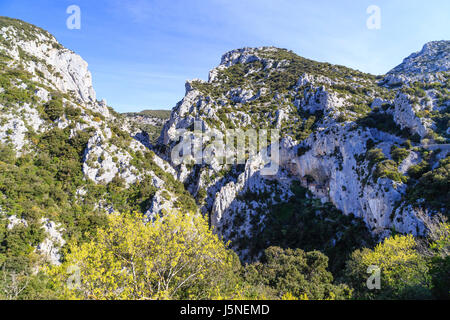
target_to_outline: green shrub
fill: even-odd
[[[384,154],[381,149],[375,148],[373,149],[368,150],[367,154],[367,158],[369,161],[370,166],[374,166],[373,165],[382,161],[386,159],[385,155]]]
[[[415,179],[419,179],[423,174],[427,172],[431,169],[428,162],[424,160],[422,162],[416,165],[411,166],[408,170],[408,175],[413,178]]]
[[[401,129],[401,128],[394,120],[392,115],[387,113],[381,112],[378,110],[374,110],[363,118],[361,118],[356,121],[358,125],[360,125],[364,127],[375,128],[381,131],[387,132],[402,137],[409,138],[410,134],[409,130],[405,129]]]
[[[64,115],[64,110],[65,112],[63,105],[62,98],[58,97],[52,97],[52,99],[45,104],[44,107],[44,111],[46,116],[49,120],[54,121],[58,119]]]
[[[391,160],[385,160],[383,161],[378,163],[375,170],[373,174],[374,181],[375,181],[380,178],[386,178],[390,179],[394,181],[401,182],[405,183],[407,180],[407,178],[401,174],[398,170],[397,163]]]
[[[254,286],[263,285],[267,287],[266,291],[268,295],[279,299],[288,294],[298,298],[316,299],[348,299],[351,295],[350,289],[345,285],[339,285],[333,284],[333,277],[331,273],[327,271],[328,259],[325,255],[318,251],[305,252],[300,249],[283,249],[279,247],[269,247],[264,253],[262,261],[249,266],[245,270],[244,277],[247,281]]]
[[[78,120],[82,113],[80,109],[70,105],[66,107],[65,112],[66,115],[69,120]]]
[[[399,164],[405,159],[407,158],[410,152],[406,149],[402,148],[398,148],[397,146],[393,145],[391,149],[391,158]]]
[[[442,212],[448,217],[450,210],[450,157],[447,158],[440,160],[438,167],[433,170],[423,173],[428,167],[425,162],[420,167],[416,168],[417,170],[412,170],[411,172],[416,179],[420,176],[418,182],[408,187],[406,198],[413,203],[419,199],[426,199],[426,205]]]

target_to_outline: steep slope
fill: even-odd
[[[400,65],[396,67],[387,74],[387,80],[394,83],[405,82],[410,82],[414,80],[425,80],[428,82],[435,80],[445,81],[445,72],[450,71],[450,46],[449,41],[433,41],[424,45],[421,51],[412,54],[403,61]]]
[[[87,63],[79,56],[62,46],[46,31],[18,20],[0,17],[0,152],[2,156],[0,160],[0,227],[4,226],[8,230],[0,241],[22,249],[12,254],[8,245],[4,247],[7,264],[20,256],[34,262],[29,255],[30,248],[35,247],[53,263],[57,263],[59,258],[58,248],[69,239],[81,240],[98,225],[103,223],[105,212],[137,210],[153,215],[165,209],[177,207],[183,210],[196,211],[195,202],[174,177],[175,172],[170,165],[157,156],[143,144],[141,130],[132,130],[125,118],[115,112],[102,101],[97,101]],[[25,236],[18,244],[12,240],[19,229]]]
[[[255,253],[249,253],[249,243],[267,228],[271,216],[277,215],[277,204],[295,201],[291,183],[297,181],[323,203],[330,202],[345,215],[358,217],[364,221],[371,234],[382,237],[394,231],[421,235],[425,228],[416,213],[419,208],[447,214],[449,199],[448,135],[449,105],[448,41],[427,44],[422,52],[411,57],[387,75],[377,77],[347,68],[304,59],[287,50],[268,47],[233,50],[224,55],[219,66],[210,72],[208,81],[194,80],[186,83],[186,95],[176,106],[159,139],[159,152],[169,161],[180,142],[197,141],[201,146],[196,150],[218,155],[230,154],[233,150],[215,143],[213,137],[224,138],[227,129],[280,129],[280,170],[269,176],[260,173],[271,160],[261,156],[251,157],[242,165],[222,165],[218,160],[208,161],[194,154],[185,157],[182,163],[171,161],[177,168],[178,176],[195,196],[204,213],[210,213],[211,222],[227,240],[231,240],[242,257],[251,258]],[[417,189],[423,187],[426,178],[435,182],[426,199],[417,198]],[[429,76],[418,78],[417,74],[421,75],[426,71]],[[201,134],[203,139],[191,140]]]

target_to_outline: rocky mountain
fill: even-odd
[[[421,235],[426,231],[418,212],[449,214],[450,160],[448,154],[450,110],[449,87],[449,41],[432,42],[384,76],[375,76],[345,67],[305,59],[288,50],[271,47],[237,49],[224,54],[218,67],[210,71],[208,81],[194,80],[186,82],[186,95],[173,109],[168,120],[161,114],[118,114],[103,101],[97,101],[87,63],[80,57],[60,44],[44,30],[17,20],[1,17],[0,22],[0,169],[0,210],[10,229],[20,226],[44,232],[32,243],[55,263],[59,260],[57,246],[72,238],[82,238],[102,222],[105,212],[138,210],[150,217],[172,208],[203,213],[218,234],[228,241],[244,261],[255,260],[270,244],[326,250],[333,256],[334,248],[358,248],[371,237],[382,238],[393,232]],[[219,142],[230,135],[231,128],[244,135],[252,130],[270,132],[270,144],[259,143],[258,152],[241,151],[244,162],[225,164],[219,160],[234,154],[238,147]],[[184,161],[180,163],[172,155],[179,153],[180,142],[196,146],[199,153],[214,155],[211,159],[183,153]],[[280,157],[274,161],[272,154],[277,142]],[[156,131],[162,126],[157,140],[152,139]],[[271,132],[278,132],[279,140]]]
[[[280,147],[280,170],[269,178],[260,172],[268,162],[256,156],[240,166],[221,165],[216,162],[205,164],[183,163],[177,166],[178,177],[202,205],[202,212],[210,214],[211,222],[227,240],[231,240],[241,255],[251,258],[249,243],[267,228],[280,203],[288,203],[297,197],[291,190],[292,182],[297,181],[322,203],[330,202],[345,215],[362,219],[372,235],[383,237],[393,231],[418,235],[424,232],[424,225],[417,216],[418,208],[447,213],[449,201],[448,185],[449,175],[448,141],[449,137],[449,80],[448,65],[449,41],[427,43],[421,52],[412,56],[385,76],[374,76],[340,66],[317,62],[302,58],[289,51],[270,47],[233,50],[224,55],[219,66],[210,72],[209,81],[194,80],[186,83],[186,96],[175,108],[160,137],[161,150],[168,157],[179,138],[176,130],[186,129],[183,139],[189,139],[194,121],[200,121],[205,136],[222,136],[228,128],[251,129],[279,129],[281,138]],[[433,180],[433,191],[421,193],[427,179]],[[215,153],[221,154],[221,146],[212,145]],[[210,143],[210,139],[204,137],[203,145]],[[441,172],[436,178],[431,169]],[[440,186],[445,194],[437,195]]]
[[[445,80],[444,72],[448,71],[450,67],[449,41],[435,41],[425,44],[421,51],[412,54],[408,57],[404,59],[403,63],[396,67],[388,73],[386,79],[392,83],[410,82],[413,80],[420,80],[424,79],[429,82],[435,80],[435,79],[443,81]]]
[[[10,219],[8,229],[20,224],[28,228],[34,225],[46,230],[47,238],[38,247],[55,263],[59,258],[46,240],[60,237],[53,234],[59,226],[66,239],[80,236],[80,220],[96,220],[104,212],[119,210],[142,210],[150,215],[160,212],[165,208],[178,207],[189,210],[196,204],[180,183],[174,179],[175,172],[170,165],[148,149],[148,135],[132,127],[125,117],[115,112],[102,101],[97,101],[87,63],[78,55],[59,44],[56,39],[44,30],[18,20],[0,17],[0,144],[2,150],[0,188],[0,211]]]

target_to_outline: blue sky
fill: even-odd
[[[105,98],[110,105],[120,112],[137,111],[144,109],[170,109],[183,97],[185,80],[194,78],[207,79],[209,70],[218,65],[222,54],[230,50],[247,46],[275,46],[290,49],[300,55],[311,59],[344,65],[375,74],[384,74],[413,52],[420,50],[424,43],[434,40],[450,39],[450,1],[446,0],[357,0],[270,0],[189,0],[97,0],[93,1],[59,0],[0,0],[0,14],[21,19],[39,26],[51,32],[65,46],[80,54],[89,64],[98,98]],[[81,10],[81,30],[69,30],[66,26],[67,15],[66,10],[69,5],[78,5]],[[381,30],[370,30],[365,26],[369,15],[366,11],[370,5],[377,5],[381,10]]]

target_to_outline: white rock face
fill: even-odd
[[[24,147],[26,143],[26,134],[29,130],[28,127],[33,129],[36,133],[41,131],[41,127],[44,123],[40,117],[36,109],[32,108],[29,104],[25,104],[25,105],[18,108],[16,114],[12,113],[6,113],[1,116],[0,120],[3,124],[0,123],[0,142],[7,143],[12,143],[16,150],[21,151]],[[21,116],[17,116],[18,113]]]
[[[4,105],[0,104],[0,143],[11,143],[19,154],[26,152],[29,142],[26,137],[31,130],[38,134],[50,130],[54,126],[47,123],[36,106],[49,102],[52,91],[71,95],[73,102],[63,98],[64,107],[70,105],[76,108],[100,114],[106,118],[112,117],[105,103],[97,103],[95,91],[92,86],[92,78],[88,68],[88,64],[78,55],[60,45],[53,36],[40,29],[36,28],[33,36],[23,34],[23,30],[10,26],[0,28],[0,37],[3,41],[0,45],[0,51],[11,58],[7,66],[13,69],[21,66],[32,75],[31,81],[35,84],[33,99],[37,102],[20,104],[13,107],[9,104]],[[11,84],[24,91],[28,91],[28,85],[18,79]],[[55,122],[56,126],[62,129],[69,125],[68,120],[63,117]],[[93,122],[94,116],[88,116],[85,112],[82,116],[87,123],[86,127]],[[77,124],[78,128],[84,129],[82,125]]]
[[[139,114],[134,114],[129,116],[133,119],[133,121],[143,124],[154,126],[157,126],[164,125],[164,124],[167,120],[150,116]]]
[[[368,140],[380,141],[379,137],[370,130],[361,131],[353,130],[353,124],[346,124],[345,126],[337,125],[309,137],[304,144],[311,149],[300,157],[296,157],[296,146],[281,153],[289,156],[282,160],[284,165],[289,168],[290,172],[301,180],[303,185],[309,189],[314,195],[325,202],[330,201],[346,215],[351,214],[362,218],[373,233],[382,233],[392,225],[390,216],[396,201],[400,200],[404,186],[400,184],[384,178],[377,181],[372,181],[367,161],[361,162],[356,161],[360,155],[364,155],[367,151],[366,144]],[[399,142],[398,138],[385,134],[382,140],[385,145],[382,149],[389,149],[394,142]],[[310,182],[306,177],[312,177],[314,181]]]
[[[25,60],[20,56],[27,55],[34,57],[34,59],[26,61],[26,70],[35,75],[37,70],[42,73],[46,81],[58,90],[65,93],[74,92],[78,98],[85,102],[94,102],[96,99],[96,95],[92,85],[92,78],[91,74],[88,70],[88,64],[78,55],[67,49],[61,47],[58,43],[55,38],[48,34],[36,34],[37,40],[23,40],[20,36],[20,31],[12,27],[3,27],[0,31],[0,36],[13,42],[13,47],[2,47],[0,44],[0,49],[4,50],[6,54],[12,57],[16,60]]]
[[[219,191],[215,195],[211,213],[211,223],[215,228],[214,230],[229,240],[234,240],[232,234],[245,235],[252,238],[252,218],[256,217],[259,221],[259,227],[263,229],[263,221],[269,206],[286,201],[293,195],[290,189],[290,184],[291,180],[285,170],[279,170],[276,175],[268,176],[263,173],[261,169],[270,164],[270,160],[258,154],[247,162],[245,166],[244,172],[239,175],[236,181],[232,181],[220,187]],[[248,201],[245,196],[249,194],[256,195],[260,197],[258,201]],[[240,226],[235,225],[234,220],[237,215],[242,216],[244,220]],[[244,250],[240,252],[241,256],[245,257],[248,252]],[[234,249],[237,249],[236,244],[232,244]]]
[[[394,118],[395,122],[403,129],[407,128],[413,133],[418,134],[421,138],[425,137],[428,131],[427,129],[430,125],[430,123],[427,123],[425,119],[421,119],[416,116],[415,112],[415,108],[411,105],[408,97],[404,94],[401,93],[396,97],[394,105],[395,105]]]
[[[54,265],[60,265],[61,256],[60,251],[61,247],[65,245],[66,241],[63,239],[62,234],[61,225],[47,219],[42,219],[41,222],[43,225],[42,227],[45,231],[47,235],[46,239],[42,243],[37,246],[37,251],[47,258],[50,263]]]
[[[411,166],[419,164],[422,160],[421,156],[418,152],[412,151],[411,151],[407,157],[402,162],[399,166],[399,172],[403,173],[403,174],[407,173],[408,170]]]
[[[325,74],[312,74],[305,72],[299,78],[296,84],[283,94],[270,92],[262,75],[257,87],[254,83],[228,88],[222,95],[211,95],[202,91],[194,81],[186,83],[186,95],[175,107],[169,120],[164,127],[159,142],[166,147],[165,158],[170,159],[170,152],[179,140],[179,129],[188,130],[182,137],[187,138],[194,121],[202,121],[204,132],[219,136],[215,131],[224,132],[227,127],[224,121],[228,121],[239,127],[253,127],[257,122],[256,129],[272,127],[285,131],[299,121],[307,121],[298,117],[297,109],[308,114],[322,117],[309,137],[301,143],[295,141],[288,136],[283,136],[281,143],[280,175],[269,178],[260,176],[262,163],[254,159],[246,161],[243,172],[221,174],[229,168],[215,162],[203,164],[199,172],[185,165],[177,166],[178,178],[189,185],[188,189],[194,194],[204,189],[207,194],[201,211],[211,213],[211,222],[226,239],[237,233],[251,236],[251,218],[259,211],[263,211],[273,199],[263,197],[254,201],[244,201],[247,192],[261,194],[270,187],[274,180],[281,193],[281,201],[286,201],[292,196],[289,187],[291,180],[298,180],[323,202],[331,202],[346,215],[352,214],[363,219],[373,235],[386,236],[394,226],[397,231],[420,234],[424,229],[413,208],[400,210],[396,204],[403,201],[407,185],[387,178],[373,178],[375,167],[370,165],[366,155],[368,148],[380,148],[387,159],[391,159],[391,147],[403,145],[406,138],[362,126],[355,121],[362,115],[350,110],[355,104],[355,97],[345,89],[351,86],[358,95],[366,95],[367,101],[363,103],[372,110],[391,116],[399,127],[423,138],[435,127],[431,119],[418,117],[417,113],[424,111],[430,104],[412,102],[409,96],[400,92],[389,92],[383,87],[371,92],[364,89],[377,85],[377,80],[355,75],[349,75],[332,77]],[[430,76],[424,80],[434,79],[434,73],[448,70],[448,51],[447,42],[428,44],[421,53],[412,56],[385,78],[394,81],[400,79],[413,80],[412,74],[419,75],[426,71]],[[222,58],[221,64],[210,72],[208,82],[198,81],[202,86],[209,85],[220,88],[224,70],[238,64],[251,64],[261,62],[265,77],[290,65],[288,61],[276,61],[266,58],[268,53],[276,52],[276,48],[245,48],[227,52]],[[278,108],[273,112],[266,112],[256,123],[257,111],[242,112],[242,109],[251,110],[254,102],[270,93],[269,101],[259,107],[266,108],[276,104]],[[422,160],[419,152],[412,151],[398,166],[398,173],[406,174],[409,168]],[[247,67],[245,78],[262,71],[256,67]],[[431,99],[432,110],[436,110],[434,93],[425,92]],[[239,214],[243,214],[241,224],[237,226],[234,221]],[[341,115],[348,116],[342,121],[337,121]],[[227,108],[226,114],[222,114],[222,108]],[[432,60],[427,66],[426,59]],[[299,157],[299,149],[304,150]]]
[[[19,219],[17,216],[13,215],[11,216],[8,217],[9,224],[8,222],[7,228],[8,230],[12,230],[15,226],[22,224],[23,226],[27,227],[28,225],[27,221],[23,219]]]
[[[423,75],[429,73],[436,73],[450,70],[450,41],[434,41],[425,44],[421,51],[412,54],[408,57],[404,59],[403,63],[396,67],[391,71],[388,74],[398,73]]]
[[[107,147],[107,143],[108,137],[104,137],[101,133],[97,132],[89,141],[85,153],[83,167],[84,174],[90,179],[98,183],[110,183],[118,173],[120,177],[124,178],[127,184],[133,183],[137,177],[130,173],[134,168],[128,164],[131,160],[131,156],[123,152],[117,147],[114,145]],[[89,160],[95,163],[92,165]]]
[[[295,103],[298,108],[302,108],[307,111],[313,114],[318,111],[323,111],[325,115],[329,116],[339,109],[345,105],[345,99],[339,98],[336,94],[332,92],[328,92],[324,87],[320,87],[317,91],[313,92],[305,91],[304,97],[300,100],[296,100]]]

